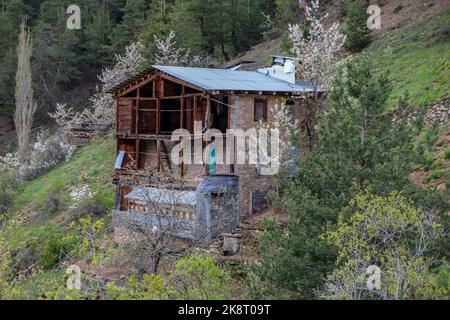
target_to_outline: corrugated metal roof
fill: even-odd
[[[275,92],[310,92],[314,90],[311,84],[307,81],[299,80],[294,84],[274,78],[256,71],[235,71],[228,69],[201,68],[166,66],[161,66],[155,65],[154,68],[170,75],[174,77],[192,84],[207,90],[238,91],[252,91]]]

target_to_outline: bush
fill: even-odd
[[[365,47],[371,42],[371,31],[367,27],[367,17],[365,7],[362,0],[353,0],[350,4],[347,11],[348,21],[347,27],[345,31],[347,38],[344,47],[349,50],[356,52],[361,51]]]
[[[40,209],[43,212],[49,215],[50,215],[60,210],[63,206],[64,202],[63,193],[63,189],[64,185],[61,181],[57,181],[52,184],[47,190],[45,196],[44,202]]]
[[[19,184],[18,176],[17,173],[7,173],[1,172],[0,181],[0,221],[3,215],[11,208],[12,203],[13,195]]]
[[[113,208],[114,204],[114,200],[109,193],[99,190],[97,190],[84,197],[78,205],[74,209],[74,214],[78,217],[84,217],[88,215],[92,215],[101,216],[106,214]]]
[[[429,211],[415,208],[412,202],[405,199],[397,193],[393,193],[388,196],[376,196],[369,193],[361,193],[355,197],[339,217],[337,230],[328,232],[328,238],[336,247],[339,253],[338,268],[328,276],[323,297],[329,299],[396,299],[441,299],[447,296],[448,292],[437,286],[431,271],[438,261],[433,255],[437,240],[444,238],[446,233],[437,215]],[[378,288],[368,291],[366,272],[371,265],[377,266],[383,274]]]
[[[435,180],[436,180],[442,177],[442,173],[438,171],[434,171],[432,172],[426,176],[426,181],[429,182]]]
[[[78,238],[74,236],[67,236],[57,235],[52,237],[45,242],[44,250],[40,258],[40,265],[45,269],[51,269],[57,265],[76,247],[78,242]]]
[[[450,150],[446,150],[444,154],[444,158],[447,160],[450,160]]]
[[[189,257],[185,257],[178,262],[172,276],[172,280],[177,299],[198,300],[218,300],[223,299],[230,291],[229,285],[230,275],[213,261],[212,257],[203,257],[199,255],[194,255]]]

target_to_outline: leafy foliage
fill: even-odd
[[[415,208],[411,203],[395,192],[387,196],[375,196],[368,193],[358,194],[350,203],[348,207],[339,216],[337,230],[328,233],[329,240],[338,248],[338,259],[339,267],[329,276],[324,297],[331,299],[411,299],[418,298],[422,299],[445,298],[448,293],[445,289],[436,287],[430,270],[437,260],[432,254],[437,239],[443,237],[443,230],[435,213]],[[366,270],[372,265],[377,265],[381,270],[380,288],[372,289],[368,287]]]
[[[297,173],[292,177],[283,173],[278,180],[281,186],[281,195],[275,197],[275,205],[290,215],[286,230],[274,222],[270,223],[261,240],[262,265],[256,270],[261,288],[259,294],[264,296],[308,298],[314,297],[316,289],[320,286],[325,275],[333,270],[336,257],[336,251],[323,236],[336,227],[338,215],[349,203],[352,198],[363,190],[371,189],[375,195],[387,195],[392,192],[404,190],[417,206],[424,208],[435,208],[443,213],[442,201],[436,198],[427,200],[427,191],[422,193],[408,181],[413,164],[419,159],[413,149],[412,139],[415,131],[404,123],[394,123],[392,114],[384,109],[385,103],[389,95],[391,86],[386,76],[373,77],[370,63],[366,60],[358,60],[339,70],[329,100],[330,108],[320,121],[320,146],[305,154],[297,163]]]

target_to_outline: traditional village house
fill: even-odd
[[[195,162],[176,164],[171,159],[172,148],[180,142],[170,140],[174,131],[180,129],[187,130],[192,137],[192,146],[198,141],[204,150],[209,143],[202,141],[201,134],[210,128],[225,135],[228,129],[241,129],[245,131],[257,127],[262,122],[269,123],[275,120],[268,110],[283,101],[290,107],[293,116],[306,132],[312,133],[314,121],[309,115],[314,114],[299,96],[313,92],[313,87],[306,81],[296,79],[297,72],[294,58],[275,56],[271,67],[249,71],[246,62],[226,69],[154,66],[110,90],[117,101],[117,159],[116,163],[117,205],[114,219],[127,218],[145,221],[144,217],[151,217],[152,211],[143,198],[143,194],[173,211],[172,216],[188,223],[196,224],[200,229],[210,227],[213,222],[221,220],[212,211],[214,201],[221,195],[226,194],[235,201],[232,206],[226,209],[230,223],[217,227],[207,238],[212,238],[223,232],[233,232],[239,221],[264,207],[267,192],[276,186],[274,176],[261,175],[259,166],[249,164],[237,164],[234,157],[225,164],[213,163],[209,159],[203,163]],[[153,186],[151,179],[139,187],[127,185],[122,179],[136,170],[144,172],[149,166],[163,173],[181,175],[187,183],[184,189]],[[236,153],[236,144],[226,140],[225,147],[233,147],[232,153]],[[193,231],[181,236],[194,237]],[[173,194],[172,200],[168,199]]]

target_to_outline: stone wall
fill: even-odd
[[[442,125],[447,123],[450,117],[450,99],[444,99],[429,106],[425,108],[418,106],[414,108],[408,116],[408,121],[415,122],[419,117],[423,115],[423,118],[425,126],[431,126],[434,124]],[[393,119],[396,121],[396,118]]]
[[[277,186],[276,180],[274,176],[262,176],[258,174],[256,166],[247,164],[243,165],[236,165],[235,172],[240,178],[241,217],[244,217],[252,214],[252,195],[256,192],[266,193],[271,190],[276,190]],[[279,96],[258,95],[248,94],[249,95],[242,94],[240,95],[233,95],[230,103],[233,107],[231,111],[230,124],[230,129],[241,129],[245,132],[247,130],[258,126],[258,122],[254,121],[254,98],[263,98],[268,99],[268,108],[269,110],[277,104],[281,104],[283,97]],[[315,112],[300,99],[292,100],[295,104],[295,118],[303,125],[311,129],[311,131],[316,130],[315,119]],[[275,120],[270,111],[268,111],[268,123]],[[290,99],[288,96],[283,99]]]

